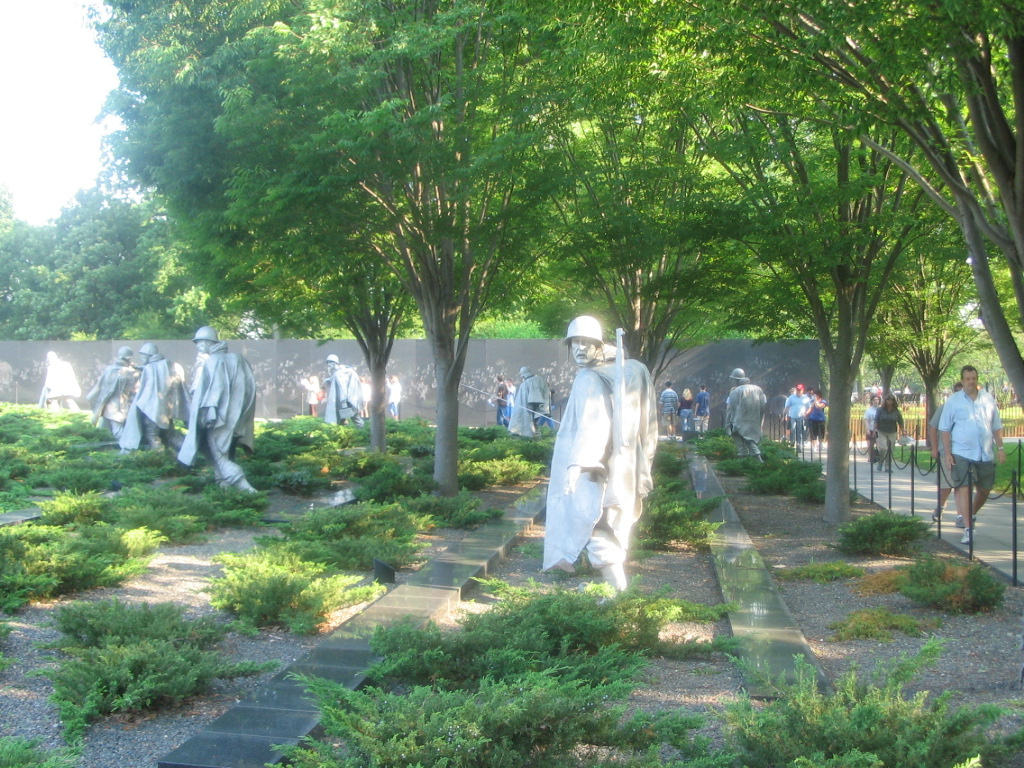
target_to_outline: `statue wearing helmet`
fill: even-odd
[[[641,514],[643,499],[652,488],[650,469],[658,438],[654,388],[648,369],[638,361],[616,357],[608,363],[600,323],[594,318],[582,315],[571,322],[565,340],[579,369],[566,404],[554,447],[548,491],[543,568],[574,572],[578,556],[586,549],[590,562],[600,568],[602,575],[618,591],[628,586],[624,568],[632,526]]]
[[[46,370],[43,388],[39,400],[39,406],[51,410],[67,410],[76,411],[80,410],[75,398],[81,397],[81,389],[75,372],[70,362],[62,360],[55,351],[47,351],[46,356]]]
[[[766,396],[761,388],[751,383],[744,370],[736,367],[729,376],[737,384],[730,392],[726,401],[726,430],[732,437],[739,456],[752,456],[761,461],[759,445],[762,438],[762,426],[766,401]]]
[[[94,424],[98,425],[102,422],[115,438],[120,437],[136,389],[140,371],[132,365],[131,360],[133,353],[130,347],[122,346],[117,350],[114,360],[104,368],[97,382],[86,396],[92,407]]]
[[[519,372],[521,382],[516,391],[508,426],[510,433],[531,437],[536,435],[539,427],[546,424],[554,426],[549,416],[550,406],[550,389],[544,377],[534,373],[528,366],[522,366]]]
[[[233,459],[239,445],[251,451],[253,446],[256,389],[252,368],[243,356],[228,352],[227,343],[219,340],[216,331],[207,325],[197,331],[193,340],[197,349],[197,371],[192,382],[194,386],[189,417],[189,430],[178,453],[178,461],[191,466],[197,453],[203,452],[212,465],[217,482],[222,486],[255,491],[245,478],[243,470]]]
[[[331,354],[326,359],[328,374],[322,385],[325,394],[323,419],[329,424],[350,424],[360,428],[364,422],[362,415],[364,403],[362,386],[357,372],[353,367],[342,364],[337,354]]]
[[[154,450],[165,446],[178,453],[183,441],[183,435],[175,428],[175,419],[187,422],[189,414],[188,396],[185,387],[185,374],[182,365],[166,360],[153,342],[147,342],[139,348],[139,355],[142,366],[137,391],[130,408],[119,441],[122,452],[141,449]]]

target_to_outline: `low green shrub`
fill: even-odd
[[[123,492],[112,501],[110,520],[122,528],[145,528],[159,532],[171,542],[182,543],[194,540],[208,529],[215,510],[205,498],[183,495],[167,487],[152,487],[132,488]]]
[[[162,638],[107,643],[103,645],[68,649],[73,655],[57,668],[44,670],[43,674],[51,679],[54,690],[51,698],[58,706],[67,742],[73,745],[79,741],[89,723],[102,716],[118,712],[147,710],[182,701],[206,690],[214,679],[254,674],[269,667],[255,662],[229,663],[220,654],[174,638]]]
[[[491,478],[489,474],[481,469],[475,464],[468,464],[459,470],[457,477],[460,490],[467,491],[478,491],[487,487]]]
[[[819,478],[800,484],[792,489],[792,494],[799,500],[811,503],[824,503],[826,496],[826,483],[824,479]]]
[[[974,613],[991,610],[1001,605],[1005,592],[1005,585],[995,578],[988,568],[976,563],[945,560],[933,557],[926,557],[918,560],[905,569],[899,583],[900,592],[919,604],[954,613]]]
[[[210,648],[223,638],[226,628],[211,617],[196,619],[186,619],[183,607],[169,603],[131,605],[115,598],[96,602],[77,602],[58,608],[53,624],[64,636],[49,646],[64,649],[79,647],[95,647],[138,640],[171,638],[203,648]]]
[[[887,768],[947,768],[978,754],[987,766],[1007,749],[1008,739],[991,735],[988,730],[1002,714],[999,706],[991,705],[951,707],[949,691],[933,697],[926,690],[906,699],[904,687],[925,664],[933,664],[941,651],[941,643],[930,639],[915,656],[901,658],[877,670],[871,683],[861,681],[856,670],[841,675],[830,693],[819,690],[816,669],[803,662],[798,665],[795,683],[779,685],[779,698],[759,705],[747,699],[727,707],[727,720],[742,751],[743,765],[772,766],[874,765],[860,759],[870,755]]]
[[[779,462],[765,462],[748,475],[747,489],[752,493],[763,494],[792,495],[801,486],[821,481],[821,465],[814,462],[807,462],[794,459],[789,461]]]
[[[844,561],[825,563],[814,563],[787,569],[777,569],[772,572],[775,577],[782,580],[809,580],[819,583],[827,583],[844,579],[858,578],[864,575],[864,569],[850,564]]]
[[[737,450],[733,441],[722,429],[715,429],[707,432],[699,439],[691,442],[693,449],[699,454],[716,461],[735,458]]]
[[[325,447],[335,452],[341,451],[359,443],[361,439],[358,431],[350,428],[328,424],[321,419],[309,416],[299,416],[276,422],[259,422],[256,431],[253,458],[273,463],[280,462],[314,449]]]
[[[557,681],[540,671],[507,682],[486,680],[474,691],[450,691],[421,686],[399,694],[372,688],[354,691],[324,679],[303,678],[320,703],[327,740],[311,742],[285,752],[289,764],[301,768],[339,768],[357,765],[386,765],[395,768],[478,768],[482,766],[529,766],[606,765],[598,755],[609,748],[642,753],[656,747],[663,733],[676,738],[701,722],[673,714],[654,719],[641,714],[626,719],[623,706],[609,706],[626,698],[631,687],[630,683],[610,683],[592,687],[576,682]]]
[[[10,626],[1,622],[0,623],[0,643],[9,635],[12,630]],[[0,671],[11,665],[13,661],[5,656],[0,649]],[[1,761],[0,765],[4,765]]]
[[[341,466],[339,471],[344,478],[356,479],[368,476],[385,467],[394,466],[404,466],[397,458],[388,454],[372,451],[359,451],[349,451],[341,456]]]
[[[912,637],[924,636],[926,628],[934,628],[937,622],[927,622],[902,614],[896,614],[886,608],[876,607],[855,611],[842,621],[831,624],[829,628],[835,631],[832,640],[843,641],[857,639],[870,639],[890,642],[894,639],[893,630]]]
[[[652,464],[652,472],[656,475],[663,476],[669,478],[678,478],[686,467],[686,462],[680,454],[680,453],[667,444],[659,445]]]
[[[631,677],[644,665],[627,654],[671,654],[674,646],[659,639],[660,630],[670,621],[716,621],[730,606],[704,606],[658,596],[642,596],[630,590],[606,601],[591,593],[572,590],[543,594],[532,588],[514,588],[498,580],[482,580],[480,584],[499,595],[499,603],[486,613],[469,615],[461,619],[462,630],[457,633],[442,633],[436,626],[420,629],[407,625],[377,630],[372,641],[373,649],[385,659],[369,672],[376,681],[399,680],[411,683],[461,687],[492,675],[508,676],[548,668],[548,674],[593,682],[626,674]]]
[[[114,586],[144,570],[149,556],[165,540],[157,533],[146,529],[124,530],[100,523],[74,531],[53,526],[26,524],[0,529],[0,594],[0,605],[6,611],[12,611],[32,600],[104,586]]]
[[[430,492],[436,487],[436,483],[430,477],[408,471],[400,464],[391,463],[383,466],[371,474],[362,477],[354,487],[353,494],[357,500],[384,502],[403,497],[417,496],[425,492]]]
[[[259,546],[274,550],[290,552],[301,559],[321,564],[337,570],[371,570],[373,557],[380,558],[398,569],[413,562],[421,546],[415,539],[417,532],[431,526],[431,517],[416,512],[404,503],[389,503],[362,502],[343,506],[314,509],[295,522],[279,527],[281,537],[259,537],[256,541]]]
[[[396,453],[406,453],[410,447],[427,445],[434,443],[435,430],[427,421],[421,418],[416,417],[399,420],[388,419],[386,424],[387,428],[387,442],[389,450]]]
[[[322,473],[313,472],[307,468],[276,473],[272,478],[273,485],[290,494],[307,497],[325,489],[330,486],[330,477]]]
[[[315,631],[328,614],[340,608],[373,599],[385,589],[380,585],[352,587],[364,578],[359,575],[330,575],[325,566],[305,561],[291,553],[277,550],[261,550],[254,553],[241,555],[223,554],[214,559],[225,565],[224,576],[215,580],[209,588],[212,604],[237,616],[244,625],[255,627],[284,626],[295,632],[308,633]]]
[[[260,525],[269,502],[266,493],[255,493],[234,488],[208,484],[202,491],[204,499],[210,506],[209,523],[215,527],[250,527]]]
[[[502,486],[515,485],[534,478],[542,471],[543,467],[538,464],[526,461],[517,457],[508,457],[483,461],[460,461],[460,478],[464,472],[483,475],[485,479],[485,486]]]
[[[42,513],[40,521],[47,525],[62,526],[78,526],[92,524],[104,518],[109,512],[111,504],[110,499],[95,491],[88,491],[83,493],[67,492],[59,492],[50,500],[40,502],[39,506]]]
[[[39,740],[30,740],[17,737],[2,737],[0,741],[0,767],[5,768],[73,768],[78,762],[77,756],[73,751],[65,749],[51,751],[41,748]]]
[[[908,556],[914,553],[922,541],[929,536],[930,530],[926,522],[913,516],[901,515],[886,510],[857,518],[843,524],[838,531],[838,548],[846,554],[859,555],[879,555]]]
[[[406,500],[405,506],[410,512],[418,517],[429,517],[433,526],[455,528],[473,528],[502,515],[502,510],[492,508],[480,509],[480,500],[465,490],[453,497],[444,497],[427,494]]]
[[[672,481],[654,487],[644,502],[644,511],[637,525],[636,536],[643,547],[655,550],[666,550],[674,543],[681,543],[701,549],[708,547],[721,522],[711,522],[705,519],[709,512],[717,507],[722,497],[700,499],[681,481]]]

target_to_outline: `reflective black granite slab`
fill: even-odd
[[[159,761],[160,768],[262,768],[266,763],[277,764],[282,760],[281,754],[273,749],[274,745],[298,743],[299,738],[271,737],[227,734],[216,732],[203,731],[193,737]]]
[[[34,507],[26,509],[0,513],[0,527],[17,524],[32,520],[36,520],[40,518],[42,513],[38,507]]]
[[[205,730],[209,732],[258,736],[272,738],[294,738],[296,733],[309,733],[319,722],[319,711],[271,710],[238,705],[230,709],[210,724]]]
[[[721,524],[711,545],[715,566],[724,600],[740,606],[728,615],[733,634],[742,641],[738,654],[746,663],[744,674],[748,691],[754,698],[771,698],[774,692],[766,680],[794,681],[796,672],[795,657],[800,656],[818,670],[819,686],[827,687],[826,677],[773,581],[763,560],[751,541],[730,502],[726,498],[711,515]],[[717,478],[702,457],[692,457],[690,464],[694,485],[701,499],[724,494]]]

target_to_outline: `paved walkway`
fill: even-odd
[[[997,486],[977,517],[973,539],[973,552],[968,545],[960,544],[964,530],[955,527],[956,505],[952,493],[947,501],[940,525],[932,526],[935,533],[955,548],[985,563],[1003,575],[1015,586],[1024,578],[1024,563],[1019,563],[1020,555],[1014,555],[1020,531],[1020,523],[1016,522],[1012,492]],[[918,467],[913,470],[908,462],[902,465],[894,461],[891,473],[873,471],[864,452],[864,444],[859,444],[851,452],[850,486],[879,505],[898,513],[914,514],[930,523],[937,501],[936,471],[926,472],[931,463],[931,458],[923,444],[919,448]],[[1024,514],[1023,508],[1016,514]]]

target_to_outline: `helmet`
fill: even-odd
[[[520,377],[527,377],[532,376],[532,371],[528,366],[524,366],[520,368],[519,373]]]
[[[127,346],[123,346],[118,348],[116,355],[116,359],[121,360],[127,359],[133,357],[133,350]]]
[[[151,342],[146,342],[140,347],[139,354],[146,356],[150,356],[158,354],[158,349],[156,345]]]
[[[203,326],[196,331],[193,341],[205,340],[210,341],[218,341],[219,339],[217,332],[215,329],[209,326]]]
[[[729,378],[739,380],[747,378],[745,372],[742,368],[735,368],[730,375]]]
[[[589,316],[579,316],[570,322],[564,341],[568,342],[575,337],[580,337],[594,340],[603,344],[603,335],[600,323],[596,318]]]
[[[340,366],[340,361],[339,357],[335,354],[329,354],[325,360],[326,363],[332,363]]]

